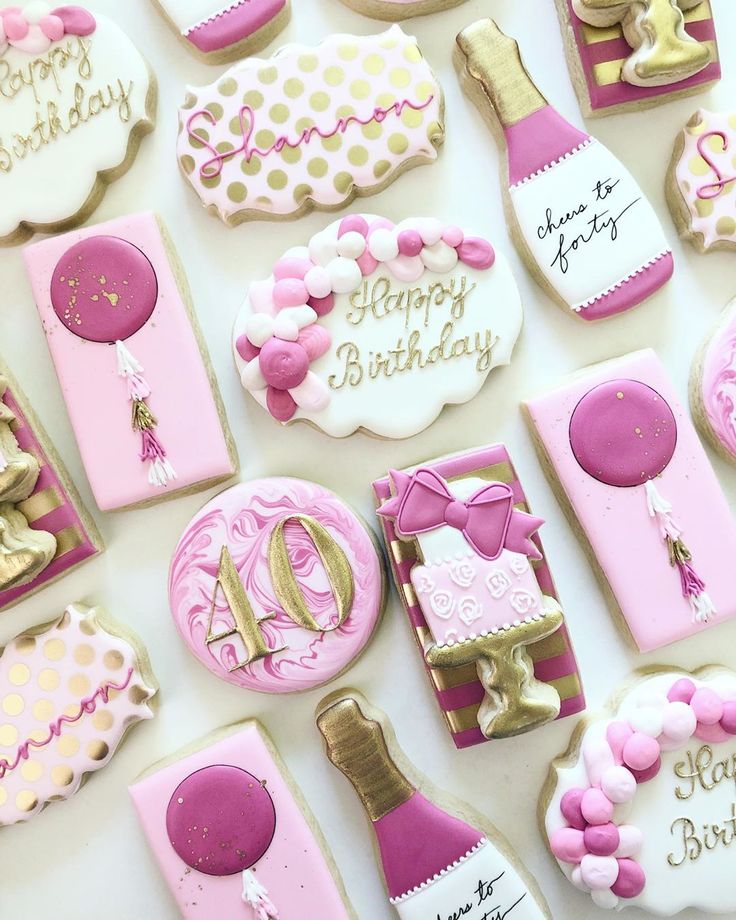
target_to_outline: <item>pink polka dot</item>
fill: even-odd
[[[554,832],[550,839],[550,847],[553,854],[559,860],[571,864],[578,864],[587,853],[583,832],[573,828],[561,828]]]
[[[354,214],[343,218],[340,224],[338,232],[338,239],[349,232],[358,232],[364,237],[368,235],[369,229],[368,223],[362,215]]]
[[[566,792],[563,796],[560,803],[561,813],[570,826],[581,831],[585,829],[587,823],[582,814],[581,808],[581,804],[585,791],[580,788],[574,788]]]
[[[628,899],[637,897],[644,889],[646,882],[646,877],[642,868],[637,862],[629,859],[622,859],[618,861],[618,877],[611,887],[614,894],[621,898]]]
[[[668,699],[672,702],[683,702],[689,704],[697,688],[691,679],[685,678],[681,678],[674,683],[668,694]]]
[[[614,854],[619,845],[620,839],[618,830],[615,824],[609,822],[605,825],[591,826],[587,827],[584,832],[584,843],[588,851],[594,855],[601,856],[610,856]]]
[[[279,309],[295,306],[301,306],[307,304],[309,298],[309,294],[306,286],[303,280],[294,278],[285,278],[276,282],[273,291],[273,300],[275,305]]]
[[[660,755],[660,747],[656,740],[642,733],[636,732],[626,741],[622,752],[624,764],[632,770],[641,771],[646,770],[656,762]]]
[[[714,725],[720,722],[723,715],[723,703],[719,695],[713,690],[709,688],[701,688],[696,690],[691,699],[690,704],[696,717],[698,722],[707,725]]]
[[[416,230],[402,230],[398,236],[398,240],[399,254],[407,256],[418,256],[423,247],[423,243],[421,235]]]
[[[613,804],[600,789],[594,787],[585,791],[581,803],[581,812],[586,821],[590,824],[595,825],[602,825],[610,822],[613,815]]]

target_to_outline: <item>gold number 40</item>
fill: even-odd
[[[291,515],[280,520],[274,528],[269,542],[268,563],[276,598],[287,615],[295,623],[310,631],[326,633],[339,628],[346,620],[352,609],[355,588],[352,569],[343,549],[319,522],[307,515]],[[212,601],[206,639],[207,646],[235,635],[240,637],[245,648],[245,658],[228,669],[232,672],[288,647],[271,648],[266,641],[260,627],[261,623],[274,619],[277,614],[270,612],[260,619],[256,617],[227,546],[223,544]],[[284,531],[288,521],[295,521],[303,527],[317,550],[331,586],[338,613],[337,621],[333,625],[322,626],[317,622],[308,607],[298,583],[289,556]],[[233,627],[217,633],[212,632],[217,592],[221,587],[234,621]]]

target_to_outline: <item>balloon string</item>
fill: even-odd
[[[245,869],[242,874],[243,887],[242,900],[254,909],[255,920],[279,920],[279,912],[269,897],[267,889],[257,880],[254,874],[250,869]]]

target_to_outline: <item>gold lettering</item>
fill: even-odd
[[[684,864],[687,860],[696,861],[700,856],[704,847],[695,833],[695,824],[688,818],[678,818],[671,824],[671,833],[674,837],[679,826],[681,833],[682,852],[679,860],[673,852],[668,855],[667,862],[673,867],[678,867]]]

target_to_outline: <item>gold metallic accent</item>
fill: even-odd
[[[429,672],[433,683],[438,690],[443,691],[476,682],[478,678],[477,668],[472,664],[462,666],[453,668],[431,668]]]
[[[364,715],[357,700],[352,697],[345,697],[328,706],[317,718],[317,726],[325,739],[328,757],[353,785],[371,821],[375,822],[408,800],[416,790],[403,775],[395,763],[388,749],[382,727],[379,722],[368,718]]]
[[[480,704],[474,703],[445,713],[447,721],[453,734],[458,734],[467,730],[479,728],[478,724]],[[475,675],[477,679],[477,670]]]
[[[530,658],[535,662],[545,661],[549,659],[563,655],[570,651],[569,639],[563,630],[559,630],[551,635],[528,647],[528,651]]]
[[[582,689],[578,674],[570,674],[548,682],[548,685],[554,688],[557,692],[561,700],[565,700],[580,695]]]
[[[618,60],[599,63],[593,67],[593,76],[595,81],[598,86],[606,86],[618,83],[622,80],[622,69],[625,63],[625,59],[618,59]],[[709,50],[709,60],[717,60],[717,47],[714,41],[706,41],[699,44]]]
[[[124,656],[119,650],[108,650],[103,657],[103,665],[110,670],[118,670],[124,665]]]
[[[29,790],[21,790],[16,796],[15,803],[18,810],[25,812],[30,812],[37,806],[38,802],[37,796]]]
[[[132,402],[131,417],[131,423],[134,431],[153,430],[158,424],[157,420],[146,403],[142,400],[136,400]]]
[[[51,778],[54,785],[58,787],[64,787],[70,785],[73,779],[73,771],[67,765],[56,765],[51,772]]]
[[[60,639],[56,638],[45,641],[43,648],[43,654],[46,659],[50,661],[59,661],[66,655],[66,644]]]
[[[101,731],[106,731],[110,729],[114,722],[114,718],[111,712],[105,709],[100,709],[94,713],[92,721],[96,730]]]
[[[407,561],[414,561],[417,557],[415,541],[408,541],[398,539],[391,541],[390,547],[392,556],[397,565]]]
[[[109,754],[109,748],[107,744],[98,739],[90,742],[87,747],[87,754],[93,761],[103,761]]]
[[[50,563],[54,557],[57,545],[54,536],[47,532],[30,528],[25,517],[11,502],[1,502],[0,507],[0,590],[6,590],[28,584],[34,581]]]
[[[446,481],[450,484],[470,478],[477,478],[489,482],[499,482],[505,484],[509,484],[515,481],[516,477],[513,469],[509,461],[504,461],[487,466],[470,474],[465,473],[452,477],[447,478]]]
[[[32,523],[49,513],[65,504],[64,498],[56,487],[51,486],[33,495],[29,498],[17,505],[18,510],[22,513],[28,522]]]
[[[79,749],[80,745],[79,739],[75,736],[71,735],[62,735],[58,741],[56,747],[59,754],[64,757],[72,757],[76,755]]]
[[[404,594],[405,602],[408,606],[416,606],[418,602],[414,589],[411,583],[404,583],[401,587],[402,593]]]
[[[9,683],[15,686],[23,686],[30,680],[31,672],[27,665],[20,663],[16,663],[8,670],[8,677]]]
[[[56,534],[57,549],[55,557],[57,559],[74,549],[75,549],[84,543],[86,538],[80,529],[78,525],[71,525]]]
[[[95,651],[91,645],[83,643],[76,646],[73,653],[74,661],[78,664],[84,666],[90,665],[94,661],[95,655]]]
[[[141,705],[151,697],[151,691],[141,686],[133,686],[128,691],[128,699],[136,706]]]

